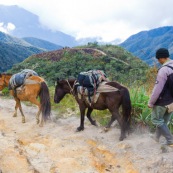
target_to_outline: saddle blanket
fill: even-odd
[[[116,88],[109,85],[105,85],[109,82],[107,82],[104,81],[100,83],[97,89],[95,95],[94,92],[92,97],[91,95],[91,101],[92,103],[96,103],[99,97],[100,93],[111,92],[119,91],[120,90]],[[81,87],[83,86],[78,86],[77,89],[78,94],[78,98],[81,99],[82,95],[84,97],[87,102],[87,103],[91,104],[88,98],[88,92],[87,88]]]

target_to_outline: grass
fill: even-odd
[[[52,110],[55,110],[53,111],[58,113],[56,114],[57,118],[59,117],[63,117],[63,115],[67,113],[67,109],[72,112],[74,112],[75,115],[79,115],[79,110],[78,105],[75,99],[72,95],[68,94],[62,99],[60,103],[56,104],[58,103],[54,103],[54,96],[55,88],[53,87],[49,87],[51,102]]]
[[[139,87],[141,88],[134,88],[130,89],[130,93],[132,106],[132,110],[133,124],[139,126],[141,126],[141,128],[147,128],[149,127],[152,131],[154,127],[151,122],[151,109],[148,108],[148,104],[149,96],[148,96],[145,88],[143,87]]]

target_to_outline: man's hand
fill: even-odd
[[[152,106],[148,104],[148,108],[154,108]]]

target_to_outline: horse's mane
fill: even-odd
[[[72,82],[74,82],[78,79],[74,78],[63,79],[65,78],[61,79],[57,79],[58,82],[63,83],[67,81],[71,83]]]

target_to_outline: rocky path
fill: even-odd
[[[169,173],[173,172],[173,149],[169,147],[163,149],[160,144],[157,143],[150,138],[148,132],[143,133],[135,132],[126,138],[128,139],[121,142],[118,140],[119,136],[119,129],[113,126],[109,132],[105,133],[103,132],[102,127],[93,127],[86,119],[85,124],[85,130],[81,132],[75,132],[76,128],[79,124],[79,118],[72,116],[68,118],[47,122],[44,127],[40,127],[36,124],[35,115],[37,108],[34,106],[30,106],[22,105],[26,116],[26,123],[22,125],[20,113],[17,118],[12,117],[14,109],[14,100],[10,99],[6,99],[0,96],[0,171],[3,173]],[[53,112],[52,115],[58,114],[58,112]]]

